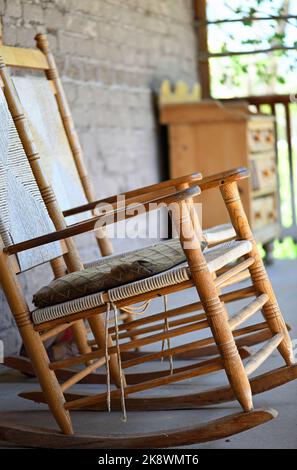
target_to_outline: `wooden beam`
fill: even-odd
[[[211,21],[207,21],[206,24],[211,25],[216,25],[230,23],[234,23],[250,21],[277,21],[293,19],[297,19],[297,15],[281,15],[277,16],[273,15],[268,15],[270,16],[248,16],[240,18],[224,19],[217,20]],[[199,26],[204,23],[197,21],[198,26]]]
[[[2,17],[0,17],[0,46],[2,45],[3,41],[3,30],[2,21]]]
[[[198,30],[198,43],[199,51],[198,58],[199,72],[201,88],[202,98],[206,99],[211,97],[210,88],[210,75],[208,53],[209,55],[208,46],[207,16],[206,0],[195,0],[195,15],[199,23]]]
[[[289,47],[281,46],[276,46],[269,48],[259,49],[247,51],[228,51],[220,53],[212,53],[206,52],[203,50],[201,54],[201,61],[205,61],[206,59],[213,58],[219,58],[235,56],[247,55],[251,55],[263,53],[269,53],[277,51],[284,51],[295,50],[296,52],[296,46],[287,46]]]
[[[295,191],[294,170],[293,151],[292,138],[291,119],[290,108],[289,103],[285,103],[284,108],[285,108],[286,128],[286,134],[288,146],[288,155],[290,174],[291,197],[291,206],[292,214],[293,226],[296,226],[296,212]]]
[[[249,103],[257,106],[263,104],[267,104],[274,105],[279,103],[286,104],[284,103],[289,103],[293,100],[292,99],[291,95],[287,94],[276,94],[272,95],[253,95],[241,97],[229,98],[224,98],[220,99],[220,101],[225,102],[242,101],[246,101]]]

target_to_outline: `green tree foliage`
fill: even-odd
[[[286,82],[286,77],[297,67],[297,54],[284,48],[289,47],[297,47],[297,41],[294,41],[294,27],[297,32],[297,19],[290,17],[290,9],[293,0],[251,0],[247,2],[240,2],[232,0],[226,0],[223,5],[230,13],[230,17],[241,19],[241,23],[225,23],[213,25],[221,30],[220,37],[226,35],[221,43],[218,52],[225,53],[234,49],[240,51],[266,50],[272,48],[280,49],[270,53],[230,56],[226,61],[221,60],[219,83],[223,85],[227,84],[231,87],[240,87],[243,81],[252,73],[252,80],[257,79],[262,85],[266,84],[271,92],[278,84],[283,86]],[[254,18],[270,18],[264,21],[254,20]]]

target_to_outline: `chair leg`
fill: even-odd
[[[135,320],[135,315],[134,315],[131,313],[130,312],[127,316],[127,318],[123,320],[123,323],[127,323],[132,322]],[[135,340],[137,339],[137,335],[133,335],[132,337],[131,335],[131,339]],[[135,348],[135,351],[136,353],[141,351],[141,348]]]
[[[88,344],[87,331],[85,326],[83,320],[79,320],[71,327],[73,332],[74,339],[77,346],[78,350],[81,354],[85,354],[91,352],[91,348]]]
[[[262,313],[270,329],[273,334],[282,333],[283,339],[278,348],[287,365],[294,365],[294,357],[292,343],[285,323],[275,296],[273,289],[262,260],[254,237],[249,225],[247,217],[243,208],[239,193],[238,188],[236,183],[232,183],[221,186],[221,192],[229,213],[231,221],[239,238],[251,241],[253,246],[252,250],[248,256],[252,256],[256,261],[248,268],[254,285],[259,292],[266,293],[269,297],[269,301],[263,306]]]
[[[245,411],[253,410],[252,395],[250,384],[246,373],[231,330],[228,323],[228,314],[224,305],[220,300],[212,281],[212,277],[208,270],[207,265],[194,265],[189,262],[190,267],[200,267],[199,271],[193,275],[192,270],[192,277],[194,280],[198,294],[204,307],[207,318],[214,338],[224,362],[224,367],[235,396]]]
[[[65,399],[59,383],[54,372],[49,369],[49,360],[46,351],[38,333],[35,332],[31,324],[27,324],[19,328],[25,346],[32,363],[42,389],[46,398],[47,403],[54,417],[62,432],[68,435],[73,434],[73,430],[69,412],[64,407]]]
[[[61,429],[64,434],[73,434],[73,430],[69,413],[64,407],[65,399],[59,383],[54,372],[49,367],[49,360],[43,343],[38,332],[35,331],[31,322],[30,313],[24,296],[15,273],[13,269],[8,255],[4,253],[2,240],[0,236],[0,282],[24,343],[27,352],[32,362],[34,369],[51,411]]]
[[[224,363],[224,367],[230,384],[235,396],[245,411],[249,411],[253,409],[252,396],[251,387],[240,356],[231,330],[228,321],[228,315],[224,305],[220,300],[216,286],[215,286],[213,277],[208,268],[201,250],[200,243],[197,236],[197,230],[194,231],[187,204],[183,202],[179,202],[178,207],[171,208],[171,212],[178,231],[181,243],[188,261],[191,272],[191,276],[203,306],[205,312],[214,338]]]

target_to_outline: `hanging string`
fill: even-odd
[[[120,348],[119,341],[118,317],[118,313],[117,308],[115,304],[112,304],[113,309],[114,313],[115,333],[116,346],[117,352],[117,357],[120,376],[121,396],[121,402],[122,410],[123,414],[122,421],[127,422],[127,414],[126,409],[124,383],[122,367]]]
[[[169,321],[167,315],[164,320],[164,332],[165,334],[169,332],[170,326]],[[170,375],[172,375],[174,371],[173,358],[173,357],[171,354],[169,357],[170,371]],[[168,299],[167,295],[165,295],[163,296],[164,308],[164,312],[167,313],[168,309]],[[167,345],[167,349],[171,350],[171,342],[169,336],[166,340]],[[165,347],[165,339],[163,339],[162,344],[162,351],[164,351]],[[161,361],[163,362],[164,357],[162,355]]]
[[[140,314],[145,312],[148,308],[151,302],[151,300],[150,300],[143,302],[141,305],[137,306],[133,306],[121,307],[121,311],[131,314]]]
[[[151,300],[150,300],[143,302],[141,305],[137,306],[128,306],[119,308],[120,312],[123,312],[123,315],[119,316],[118,315],[118,319],[123,319],[125,318],[125,314],[129,314],[134,315],[145,313],[145,312],[148,308],[151,302]],[[111,319],[110,318],[109,323],[111,323],[114,321]]]
[[[111,412],[111,392],[110,373],[110,369],[109,365],[110,357],[108,348],[109,344],[109,334],[108,327],[110,312],[110,303],[107,303],[107,309],[105,319],[105,353],[106,371],[106,375],[107,395],[107,406],[108,412]]]

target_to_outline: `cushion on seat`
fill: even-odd
[[[141,249],[119,255],[112,256],[106,259],[102,258],[96,265],[87,269],[68,274],[60,278],[56,279],[46,286],[41,288],[33,297],[33,302],[36,307],[41,308],[65,302],[92,294],[108,290],[121,285],[134,282],[168,270],[186,261],[185,255],[178,239],[173,239]],[[201,242],[202,249],[206,248],[206,242]]]
[[[115,302],[119,300],[130,298],[134,296],[184,282],[191,278],[191,272],[186,263],[182,263],[181,265],[161,273],[130,283],[118,286],[108,290],[108,298],[110,302]],[[66,317],[69,315],[84,311],[104,305],[107,301],[102,297],[103,292],[97,293],[78,298],[54,305],[38,309],[32,312],[32,319],[35,324],[40,324],[60,318]],[[226,242],[213,248],[205,250],[205,258],[210,272],[214,272],[248,253],[252,250],[252,245],[250,241],[244,240],[240,241],[234,241]]]

